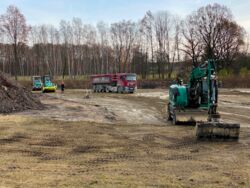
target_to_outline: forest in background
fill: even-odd
[[[0,13],[0,70],[11,75],[16,77],[49,74],[55,76],[68,77],[72,79],[82,76],[94,74],[100,74],[120,72],[135,72],[143,79],[157,79],[161,80],[168,79],[174,76],[185,74],[188,67],[196,66],[204,60],[212,58],[216,60],[219,72],[222,77],[226,77],[232,75],[239,75],[243,77],[248,77],[250,73],[249,38],[245,29],[236,22],[229,8],[218,4],[212,4],[200,8],[184,18],[172,14],[168,11],[161,11],[153,13],[149,10],[139,21],[135,22],[128,20],[123,20],[119,22],[108,24],[102,21],[94,25],[86,24],[79,18],[73,18],[71,21],[61,20],[59,28],[52,25],[27,25],[25,17],[22,13],[16,6],[10,5],[7,9],[5,13]]]

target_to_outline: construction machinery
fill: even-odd
[[[137,88],[137,83],[136,74],[134,73],[117,73],[113,74],[104,74],[92,75],[91,78],[93,90],[95,92],[108,92],[127,93],[132,93],[136,92]]]
[[[174,125],[180,122],[192,122],[196,124],[196,135],[198,139],[205,138],[223,138],[238,139],[240,130],[240,124],[236,123],[230,123],[221,121],[220,115],[217,111],[218,103],[218,88],[215,61],[211,59],[205,62],[198,66],[194,67],[190,75],[188,84],[184,85],[180,79],[179,79],[177,83],[170,86],[169,93],[169,101],[167,110],[168,116],[168,120],[172,121]]]
[[[42,92],[55,92],[57,88],[57,85],[52,82],[52,80],[51,76],[47,75],[46,75],[42,77],[43,86],[42,88]]]
[[[43,86],[41,76],[32,76],[32,90],[35,91],[41,91]]]

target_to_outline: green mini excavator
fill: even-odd
[[[237,123],[231,123],[225,122],[221,120],[220,115],[217,111],[218,101],[218,84],[216,72],[215,61],[213,60],[209,60],[204,63],[198,66],[194,67],[190,75],[189,82],[188,84],[184,85],[181,80],[178,80],[178,83],[171,85],[169,91],[169,101],[167,110],[168,116],[168,120],[172,121],[174,125],[180,122],[194,122],[196,125],[196,135],[198,139],[205,138],[223,138],[238,139],[240,131],[240,125]]]

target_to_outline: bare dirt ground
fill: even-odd
[[[168,94],[166,90],[140,90],[135,94],[130,95],[124,94],[106,94],[102,93],[90,94],[90,98],[86,98],[86,90],[69,90],[64,93],[48,94],[39,94],[41,101],[48,107],[42,111],[34,110],[0,117],[0,187],[250,187],[250,90],[233,89],[235,90],[220,90],[220,111],[225,121],[235,121],[241,123],[241,133],[239,141],[229,142],[207,141],[196,141],[194,133],[194,127],[185,125],[173,126],[165,120],[165,113]]]

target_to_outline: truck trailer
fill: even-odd
[[[91,78],[93,92],[108,92],[127,93],[134,93],[137,89],[137,85],[136,74],[134,73],[118,73],[114,74],[106,74],[92,75]]]

